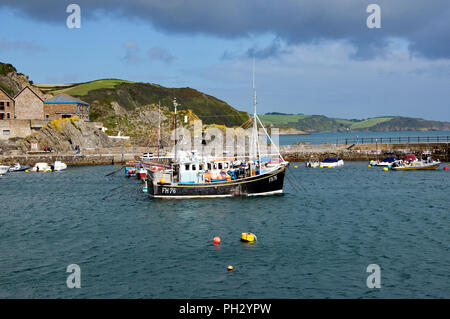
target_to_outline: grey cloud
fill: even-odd
[[[220,0],[150,0],[146,1],[136,0],[105,0],[101,1],[77,0],[82,12],[82,18],[95,19],[98,13],[131,18],[137,18],[148,22],[158,29],[169,32],[190,34],[198,33],[229,38],[240,37],[262,34],[272,34],[289,44],[307,43],[324,40],[348,40],[358,48],[358,58],[369,57],[379,51],[378,45],[383,45],[383,39],[397,37],[407,40],[410,44],[410,52],[432,58],[444,57],[450,58],[449,28],[450,24],[450,5],[448,0],[413,1],[407,0],[365,0],[361,1],[327,0],[230,0],[226,1]],[[0,5],[16,8],[18,12],[42,21],[64,23],[67,16],[65,10],[66,2],[48,0],[32,1],[0,0]],[[378,3],[381,8],[382,29],[367,29],[366,24],[367,14],[366,9],[369,3]]]
[[[158,47],[153,47],[148,50],[148,56],[150,59],[151,60],[159,60],[169,64],[176,58],[172,55],[166,50],[162,48]]]
[[[123,58],[124,61],[130,64],[137,64],[141,61],[140,54],[140,50],[136,42],[132,40],[126,42],[122,45],[125,49],[126,50],[125,55]]]

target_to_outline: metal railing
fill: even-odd
[[[379,138],[371,137],[350,138],[340,139],[336,139],[336,144],[346,144],[344,145],[353,144],[383,144],[406,143],[441,143],[450,142],[450,136],[405,136],[401,137],[377,137]]]

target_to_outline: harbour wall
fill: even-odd
[[[410,152],[419,155],[425,151],[430,151],[433,158],[445,162],[450,162],[450,142],[434,143],[403,143],[381,144],[354,144],[350,145],[332,144],[321,144],[317,145],[305,144],[286,145],[280,146],[280,151],[285,160],[292,162],[300,162],[309,160],[312,156],[321,159],[328,157],[334,157],[329,153],[334,153],[345,161],[363,161],[374,160],[378,157],[380,160],[384,158],[384,153],[394,153],[401,158]]]
[[[23,153],[16,151],[10,151],[0,155],[0,163],[9,164],[19,163],[23,165],[33,165],[40,162],[52,163],[57,160],[61,160],[68,165],[105,165],[124,164],[128,161],[137,160],[146,152],[151,152],[148,147],[112,147],[114,148],[91,149],[87,149],[81,150],[80,154],[76,154],[73,151],[64,153],[56,152],[42,152],[44,151]]]
[[[433,159],[438,159],[443,162],[450,162],[450,143],[418,143],[400,144],[397,143],[393,144],[355,144],[351,145],[329,144],[322,144],[316,145],[304,144],[286,145],[280,146],[280,151],[285,160],[292,162],[301,162],[309,160],[312,156],[321,159],[328,157],[334,157],[329,153],[335,153],[339,157],[346,161],[369,161],[377,158],[381,159],[385,157],[383,153],[394,153],[401,158],[410,152],[419,155],[424,151],[431,151]],[[105,165],[124,164],[128,161],[141,159],[140,158],[144,152],[155,152],[155,149],[150,149],[147,147],[112,147],[109,148],[83,149],[78,155],[73,152],[62,153],[56,152],[30,152],[24,153],[17,151],[11,151],[5,152],[0,155],[0,163],[7,164],[19,163],[23,165],[33,165],[39,162],[51,163],[59,159],[69,165]]]

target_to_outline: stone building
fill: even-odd
[[[15,114],[14,118],[20,120],[44,120],[44,102],[42,98],[37,94],[28,86],[26,86],[14,97],[15,107]]]
[[[66,94],[60,94],[52,98],[45,101],[34,91],[27,85],[12,99],[7,92],[0,88],[0,140],[15,138],[23,138],[32,133],[38,131],[49,122],[56,119],[65,118],[76,116],[85,121],[89,121],[90,108],[89,104]]]
[[[6,120],[13,119],[14,117],[14,99],[6,92],[1,88],[0,89],[0,120]]]
[[[73,116],[77,116],[85,121],[89,121],[89,116],[90,108],[89,104],[76,98],[70,96],[66,94],[62,93],[44,102],[44,109],[45,119],[50,119],[50,120],[62,118],[68,118]]]

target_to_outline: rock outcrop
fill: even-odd
[[[73,151],[77,145],[82,149],[111,147],[111,142],[106,134],[89,123],[75,117],[76,118],[63,119],[55,120],[49,123],[39,131],[32,134],[24,139],[17,142],[17,145],[19,149],[25,152],[30,150],[30,144],[33,142],[37,142],[40,149],[47,147],[51,147],[54,151],[61,152]]]

